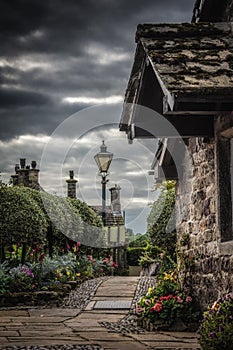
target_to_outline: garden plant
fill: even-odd
[[[207,311],[204,312],[204,317],[198,330],[199,340],[203,350],[221,350],[225,349],[229,350],[233,349],[233,295],[230,293],[214,302],[212,306],[209,307]]]

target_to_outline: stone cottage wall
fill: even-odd
[[[189,239],[182,243],[181,250],[190,258],[194,258],[195,263],[191,273],[191,283],[193,291],[201,305],[204,308],[221,295],[233,289],[233,255],[225,254],[221,249],[221,240],[219,227],[218,206],[218,192],[217,183],[218,179],[217,164],[217,147],[215,139],[193,138],[189,140],[187,148],[190,156],[187,154],[184,163],[184,168],[183,179],[180,179],[177,192],[178,197],[177,202],[177,224],[178,240],[182,240],[183,237],[188,235]]]

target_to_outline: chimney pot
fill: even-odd
[[[20,161],[20,165],[21,169],[24,169],[26,164],[26,159],[25,158],[21,158]]]

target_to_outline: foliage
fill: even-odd
[[[233,348],[233,294],[228,294],[224,297],[219,299],[210,307],[208,309],[204,314],[204,318],[199,328],[198,332],[200,336],[199,340],[203,350],[216,350],[229,349],[229,350]]]
[[[15,244],[13,244],[9,246],[7,251],[5,255],[6,259],[6,260],[11,267],[18,266],[22,260],[23,248],[23,246],[19,243]],[[44,246],[41,246],[33,245],[29,247],[28,247],[25,252],[25,261],[30,262],[38,262],[43,260],[44,254]]]
[[[172,257],[174,258],[175,256],[176,232],[175,234],[174,229],[175,225],[170,221],[174,219],[173,213],[175,204],[175,181],[166,181],[160,184],[155,187],[160,190],[160,195],[158,199],[153,203],[150,213],[147,220],[148,227],[147,234],[152,245],[156,245],[160,247],[165,251]],[[171,232],[167,232],[167,227],[171,225]]]
[[[131,266],[138,266],[139,264],[139,260],[142,254],[145,250],[145,248],[143,247],[128,247],[127,250],[127,264]]]
[[[9,274],[10,278],[9,283],[9,291],[11,292],[32,291],[36,286],[34,282],[34,274],[29,266],[20,264],[20,265],[9,270]]]
[[[8,265],[5,261],[4,263],[0,265],[0,294],[2,294],[6,292],[9,288],[10,277],[8,273]]]
[[[118,267],[111,257],[109,258],[94,259],[90,256],[79,256],[74,252],[68,252],[70,253],[55,256],[52,258],[47,255],[43,259],[43,261],[31,263],[27,262],[25,265],[20,264],[13,267],[6,261],[0,265],[0,294],[8,292],[17,292],[52,289],[57,285],[70,281],[79,280],[79,278],[86,277],[90,278],[108,275],[112,275]]]
[[[185,290],[180,290],[177,275],[175,270],[168,272],[164,272],[159,278],[157,287],[149,288],[147,293],[139,302],[136,306],[136,312],[139,317],[148,319],[150,322],[158,324],[164,324],[170,326],[176,321],[181,320],[185,323],[190,323],[197,320],[198,316],[198,313],[194,312],[194,304],[193,299]]]
[[[30,195],[30,191],[22,187],[4,187],[0,186],[0,193],[1,198],[0,205],[0,215],[1,221],[0,242],[2,247],[6,245],[20,243],[26,245],[35,245],[39,246],[44,244],[46,241],[46,233],[48,225],[44,212],[35,200]],[[2,256],[0,260],[4,260]]]
[[[161,248],[157,246],[154,246],[150,244],[148,244],[146,248],[144,250],[140,258],[139,263],[142,266],[147,266],[152,263],[158,263],[159,265],[159,269],[160,273],[176,268],[176,262],[172,259],[168,253]]]
[[[185,233],[183,233],[180,238],[179,242],[177,244],[177,250],[176,248],[177,254],[178,266],[180,281],[181,285],[185,286],[191,290],[192,288],[192,278],[194,270],[195,263],[195,259],[196,261],[198,257],[197,255],[193,256],[193,252],[190,248],[190,238],[189,234]]]
[[[90,246],[99,246],[104,245],[104,232],[102,229],[102,219],[96,214],[94,210],[90,208],[87,204],[77,199],[67,197],[67,201],[71,208],[79,213],[82,222],[83,228],[82,233],[78,236],[74,236],[74,241],[79,241],[83,242],[83,244]]]
[[[77,209],[78,209],[81,219],[88,224],[91,225],[98,227],[102,227],[102,221],[101,217],[98,216],[94,210],[89,207],[86,203],[79,200],[80,199],[70,198],[68,196],[67,200],[69,204],[70,204]]]
[[[59,255],[52,258],[48,256],[45,257],[43,261],[40,265],[35,265],[33,270],[39,283],[43,285],[54,284],[58,282],[60,283],[64,283],[67,281],[74,280],[80,276],[78,264],[75,254],[70,253],[62,255]]]
[[[141,235],[143,234],[138,233],[135,235],[131,236],[130,240],[129,245],[130,248],[137,247],[146,247],[148,243],[148,238],[147,234]]]
[[[49,252],[50,256],[61,251],[65,252],[68,244],[72,246],[78,241],[82,241],[89,245],[101,244],[103,239],[102,224],[101,219],[87,204],[75,199],[70,199],[63,198],[22,186],[9,187],[5,186],[0,186],[0,194],[1,198],[0,207],[1,226],[0,237],[0,261],[4,261],[6,258],[16,265],[20,262],[25,264],[25,261],[38,261],[41,255]]]

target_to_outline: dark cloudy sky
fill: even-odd
[[[25,157],[29,162],[34,159],[40,162],[44,147],[51,138],[51,133],[72,114],[92,105],[104,105],[122,101],[133,60],[135,48],[134,37],[137,24],[148,22],[154,23],[171,22],[190,22],[195,0],[70,0],[46,0],[0,0],[0,115],[1,119],[0,142],[0,169],[3,179],[7,181],[20,157]],[[72,166],[77,174],[80,170],[79,163],[89,151],[87,144],[95,150],[94,141],[97,145],[97,151],[103,137],[108,145],[112,135],[117,136],[117,144],[122,146],[130,158],[134,151],[133,145],[129,146],[124,134],[117,135],[117,127],[107,126],[104,134],[104,126],[91,131],[90,123],[85,127],[85,117],[78,120],[84,125],[85,135],[85,148],[82,141],[77,150],[82,157],[75,159],[75,153],[66,159],[66,170]],[[132,219],[135,212],[133,205],[135,197],[138,208],[147,201],[137,167],[133,170],[125,161],[112,172],[112,183],[122,181],[122,199],[131,198],[131,205],[128,199],[126,207]],[[40,170],[47,179],[46,190],[56,192],[53,182],[54,170],[52,167]],[[85,162],[82,162],[83,186],[88,188],[90,169],[85,173]],[[146,230],[141,218],[131,225],[136,232]],[[91,202],[95,202],[96,191],[89,190],[83,198]],[[151,161],[148,155],[140,164],[149,169]],[[67,135],[60,136],[60,145],[68,139]],[[59,153],[53,157],[58,161]],[[98,116],[99,126],[102,116]],[[129,194],[133,182],[134,189]],[[80,190],[82,185],[82,177],[80,180]],[[94,163],[92,171],[96,171]],[[133,192],[138,194],[133,196]]]

